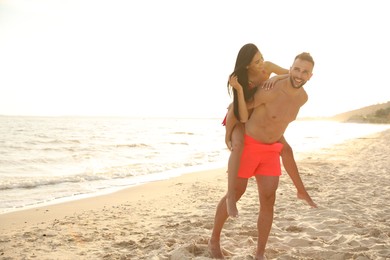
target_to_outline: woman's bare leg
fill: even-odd
[[[232,150],[228,162],[228,189],[226,198],[227,210],[229,217],[238,217],[238,210],[236,204],[236,183],[240,162],[242,152],[244,145],[244,132],[245,134],[244,124],[240,123],[237,123],[234,128],[231,136]]]

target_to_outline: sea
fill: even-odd
[[[140,118],[118,117],[42,117],[0,116],[0,214],[35,207],[109,193],[132,186],[170,178],[200,170],[226,168],[229,152],[224,141],[225,129],[221,124],[223,118]],[[290,125],[285,134],[287,140],[293,148],[297,160],[302,153],[331,146],[349,139],[357,138],[390,129],[390,125],[378,124],[343,123],[328,121],[303,121],[297,120]]]

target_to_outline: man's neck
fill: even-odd
[[[300,93],[302,89],[303,91],[303,87],[302,85],[298,87],[294,86],[292,82],[291,77],[287,77],[285,81],[284,91],[289,94],[294,95]]]

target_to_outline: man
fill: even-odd
[[[265,248],[272,225],[275,199],[280,175],[281,175],[280,156],[283,146],[286,142],[283,135],[289,124],[296,119],[299,109],[307,102],[308,98],[303,86],[312,76],[312,71],[315,63],[309,53],[301,53],[295,57],[293,64],[290,68],[289,76],[276,82],[271,90],[265,91],[259,88],[255,94],[252,102],[249,103],[248,108],[253,108],[253,112],[245,125],[245,134],[244,149],[241,158],[236,187],[236,197],[238,201],[245,191],[250,177],[255,176],[258,188],[260,204],[260,210],[257,223],[258,229],[258,239],[256,255],[255,259],[265,259]],[[226,206],[226,196],[224,196],[219,203],[217,207],[212,235],[209,242],[209,249],[213,258],[223,258],[220,246],[220,235],[224,224],[228,216]],[[239,91],[243,89],[238,82],[236,77],[231,77],[231,85]],[[240,105],[245,104],[245,101],[242,97],[239,101]]]

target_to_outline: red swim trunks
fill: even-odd
[[[241,158],[240,165],[238,173],[238,177],[245,178],[250,178],[256,175],[275,176],[280,176],[281,174],[280,154],[283,147],[282,143],[265,144],[261,143],[249,136],[245,135],[244,143],[244,147]]]

